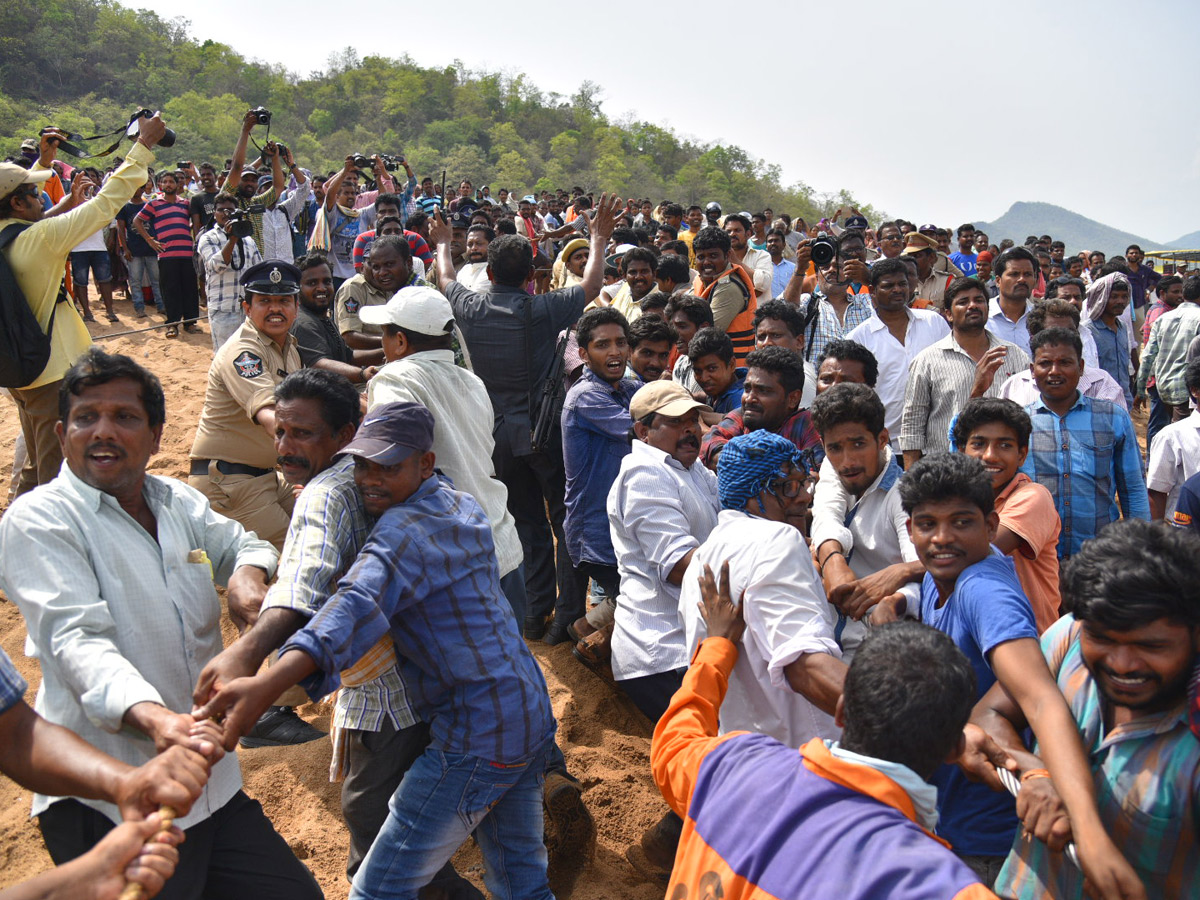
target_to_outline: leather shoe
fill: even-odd
[[[546,630],[542,640],[544,644],[551,646],[570,641],[571,639],[568,634],[568,628],[555,621]]]
[[[327,734],[310,725],[298,716],[292,707],[272,706],[265,712],[246,735],[240,739],[239,745],[246,749],[271,746],[297,745],[325,738]]]

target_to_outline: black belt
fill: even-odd
[[[268,474],[274,470],[270,469],[258,468],[252,466],[228,462],[221,460],[193,459],[191,462],[190,475],[195,476],[209,475],[209,462],[215,462],[218,472],[228,475],[247,475],[256,477]]]

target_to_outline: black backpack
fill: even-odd
[[[31,223],[15,223],[0,231],[0,387],[22,388],[30,384],[42,374],[49,360],[51,352],[51,336],[54,324],[54,310],[51,315],[48,330],[43,332],[17,281],[4,251],[22,231],[29,227]],[[59,298],[55,306],[64,299],[64,291],[60,288]]]

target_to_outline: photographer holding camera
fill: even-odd
[[[272,185],[258,194],[259,172],[252,167],[245,167],[246,154],[251,132],[256,124],[269,124],[271,116],[269,111],[261,107],[255,107],[244,115],[241,131],[230,162],[229,173],[221,189],[222,193],[232,195],[240,210],[249,211],[256,245],[263,247],[263,214],[266,208],[275,202],[284,189],[282,170],[276,166],[272,172]]]
[[[303,170],[296,165],[289,148],[280,143],[269,141],[263,146],[263,157],[270,161],[273,183],[278,184],[284,181],[284,167],[295,178],[297,187],[281,195],[279,199],[268,203],[261,215],[261,225],[262,241],[260,247],[265,258],[295,261],[291,224],[304,209],[310,196],[311,187]],[[252,206],[248,211],[252,217],[256,211]]]
[[[39,157],[29,171],[13,163],[0,164],[0,232],[14,224],[26,226],[3,250],[25,299],[43,331],[50,333],[50,356],[43,370],[24,385],[11,388],[29,454],[19,480],[18,495],[57,477],[63,458],[56,432],[59,384],[68,368],[92,342],[86,327],[72,303],[58,303],[67,253],[85,237],[103,228],[148,178],[148,166],[154,159],[153,148],[168,132],[158,115],[138,119],[138,136],[123,163],[92,200],[53,218],[44,219],[40,186],[52,176],[58,141],[66,140],[66,133],[56,128],[45,129],[39,144]]]
[[[213,226],[201,235],[197,248],[203,267],[208,303],[209,322],[214,351],[218,350],[230,336],[240,328],[245,318],[242,306],[243,288],[239,281],[242,273],[261,262],[263,258],[251,234],[253,226],[248,213],[238,210],[236,200],[228,194],[219,194],[215,202]]]

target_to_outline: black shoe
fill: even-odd
[[[537,640],[543,637],[546,632],[546,618],[542,616],[531,616],[525,616],[523,627],[523,634],[526,639],[533,640]]]
[[[572,640],[568,633],[568,627],[562,625],[555,621],[546,630],[542,639],[543,643],[552,646]]]
[[[264,713],[252,729],[239,742],[240,746],[247,749],[271,746],[297,745],[325,738],[327,735],[302,720],[291,707],[273,706]]]
[[[571,895],[575,881],[595,852],[595,823],[581,797],[581,786],[576,780],[558,771],[550,771],[545,774],[543,789],[544,825],[544,839],[548,854],[548,878],[555,896],[564,897]]]

